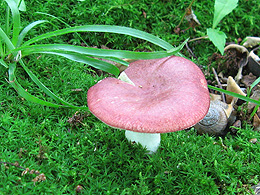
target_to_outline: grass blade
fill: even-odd
[[[120,58],[108,57],[102,57],[102,59],[109,60],[115,62],[119,64],[121,64],[125,66],[129,66],[129,62],[125,61],[127,60],[118,59]]]
[[[5,60],[0,59],[0,64],[6,68],[8,68],[8,65],[3,61]]]
[[[33,53],[50,52],[74,52],[80,54],[88,55],[102,58],[103,57],[108,57],[133,59],[152,59],[161,58],[176,54],[182,49],[185,42],[183,44],[176,48],[174,48],[169,51],[147,52],[137,52],[122,50],[102,49],[77,46],[62,44],[46,44],[30,46],[20,47],[13,51],[16,51],[21,50],[24,57]]]
[[[61,56],[76,62],[84,63],[101,70],[112,74],[116,76],[120,75],[119,74],[119,69],[115,66],[107,62],[99,60],[85,56],[80,54],[72,53],[68,53],[50,52],[42,52],[40,53],[51,54]]]
[[[30,24],[23,29],[18,38],[18,40],[16,46],[16,47],[20,46],[24,38],[31,29],[35,27],[35,26],[49,21],[45,20],[39,20],[37,21],[36,21]]]
[[[250,120],[251,120],[257,112],[259,107],[259,105],[256,105],[253,110],[251,114],[250,115],[249,121]]]
[[[4,41],[7,46],[8,49],[11,50],[15,48],[11,41],[2,29],[0,26],[0,36],[3,41]]]
[[[128,35],[145,40],[159,46],[164,49],[169,50],[175,47],[172,46],[172,45],[165,41],[151,34],[138,30],[132,28],[119,26],[103,25],[86,25],[84,26],[80,26],[68,28],[47,33],[34,38],[24,43],[24,45],[29,45],[31,44],[39,41],[45,39],[55,36],[57,36],[69,33],[78,32],[108,32],[112,33]]]
[[[14,73],[16,68],[16,65],[13,63],[11,63],[9,67],[9,83],[18,93],[20,95],[27,100],[32,102],[35,103],[46,106],[58,108],[64,107],[65,108],[70,108],[74,109],[87,110],[88,112],[88,108],[86,107],[82,107],[74,106],[62,100],[56,96],[58,98],[55,98],[55,93],[54,96],[50,96],[55,99],[63,103],[65,103],[65,105],[60,105],[56,104],[46,101],[40,99],[35,96],[32,95],[23,88],[17,81]],[[49,94],[51,93],[47,92],[48,95],[51,95]],[[46,93],[46,89],[48,90],[47,88],[44,90]],[[29,75],[32,76],[32,73]],[[36,82],[36,83],[40,84],[37,82]]]
[[[35,12],[38,14],[45,15],[53,18],[57,20],[62,23],[68,27],[72,27],[70,25],[61,19],[53,15],[47,13],[39,12]],[[83,38],[76,32],[76,34],[81,41],[88,46],[89,46]]]
[[[13,33],[12,41],[13,45],[16,45],[20,31],[21,27],[20,17],[20,13],[16,3],[14,0],[5,0],[10,8],[12,13],[13,19],[13,30],[12,35]]]
[[[209,85],[208,84],[208,88],[211,89],[221,92],[226,94],[240,99],[245,101],[254,103],[255,104],[260,106],[260,101],[255,100],[245,96],[232,92],[222,89]]]
[[[10,33],[10,28],[11,30],[10,25],[10,10],[9,6],[6,6],[6,14],[5,18],[6,16],[5,20],[6,18],[5,25],[5,33],[9,35]]]
[[[247,96],[248,98],[251,94],[252,90],[260,81],[260,77],[259,77],[251,84],[247,94]],[[259,107],[259,105],[255,106],[255,107],[250,115],[250,120],[253,118]],[[260,102],[260,99],[259,100]]]
[[[35,83],[36,84],[37,84],[40,89],[41,89],[48,95],[53,99],[56,101],[61,103],[62,104],[72,108],[77,108],[77,109],[80,107],[74,106],[72,105],[63,100],[57,96],[46,87],[36,76],[36,75],[31,72],[23,62],[21,59],[20,63],[24,69],[30,77]]]
[[[5,49],[5,47],[1,39],[0,40],[0,57],[1,59],[4,55]]]
[[[248,98],[251,94],[252,90],[260,81],[260,77],[258,77],[250,86],[249,90],[247,94],[247,96]]]
[[[42,100],[32,95],[25,90],[17,81],[14,73],[16,68],[16,65],[12,63],[9,67],[9,83],[21,96],[27,100],[31,101],[38,104],[46,106],[54,107],[58,108],[63,106],[60,105],[54,104],[53,103]]]
[[[24,0],[16,0],[18,7],[20,11],[24,11],[25,13],[26,10],[26,6]]]

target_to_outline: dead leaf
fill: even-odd
[[[23,176],[28,173],[29,169],[30,168],[26,168],[22,173],[21,175]]]
[[[186,11],[185,19],[189,22],[190,27],[194,29],[195,31],[195,27],[201,25],[199,21],[193,11],[192,8],[188,8]]]
[[[77,193],[81,193],[82,192],[84,188],[80,185],[77,185],[75,189],[76,193],[77,195]]]
[[[247,89],[256,79],[256,75],[255,77],[252,73],[248,73],[250,74],[243,76],[242,81],[241,79],[241,83],[243,83]]]
[[[251,96],[250,97],[250,98],[258,101],[260,98],[260,90],[255,90]],[[256,105],[256,104],[249,102],[247,108],[248,108],[248,112],[251,113]]]
[[[238,121],[234,121],[236,122],[232,124],[230,128],[230,129],[232,133],[236,133],[238,130],[238,128],[241,128],[241,120],[236,120]]]
[[[144,18],[147,18],[147,15],[145,11],[141,12],[143,13]]]
[[[71,124],[72,128],[74,126],[78,126],[76,125],[80,124],[84,126],[86,126],[86,124],[85,124],[81,121],[85,120],[83,119],[89,115],[85,113],[86,114],[82,114],[78,112],[80,111],[76,111],[74,115],[72,117],[68,117],[68,118],[67,122]]]
[[[232,92],[237,93],[241,95],[246,96],[246,95],[238,85],[233,78],[234,77],[229,76],[228,78],[227,85],[227,89],[225,90]],[[237,98],[236,99],[232,96],[226,95],[226,101],[229,105],[232,101],[235,102]]]
[[[255,113],[253,120],[253,122],[254,130],[259,131],[260,131],[260,121],[259,117],[257,113]]]
[[[245,47],[250,47],[251,48],[257,45],[259,45],[260,41],[260,37],[246,37],[246,40],[243,45]]]
[[[216,101],[217,100],[221,101],[222,97],[221,99],[221,95],[217,94],[210,93],[210,100],[212,101]]]
[[[175,27],[177,28],[174,28],[174,32],[177,34],[179,34],[181,29],[179,27]]]
[[[32,180],[34,182],[34,186],[36,182],[41,182],[46,180],[46,175],[45,177],[44,173],[41,173],[41,174],[37,176]]]

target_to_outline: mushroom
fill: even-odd
[[[87,100],[89,109],[95,116],[108,125],[112,127],[126,130],[125,134],[128,140],[139,143],[151,153],[155,152],[160,144],[160,133],[165,133],[177,131],[189,128],[199,122],[207,113],[210,103],[210,99],[206,81],[203,74],[196,64],[182,57],[171,56],[166,58],[147,60],[140,60],[130,63],[129,67],[121,74],[120,78],[124,77],[124,81],[114,78],[106,78],[90,88],[87,94]]]
[[[244,47],[240,45],[235,44],[231,44],[229,45],[224,48],[225,53],[226,52],[229,50],[234,50],[236,53],[236,59],[239,59],[238,66],[238,72],[236,76],[235,77],[235,81],[238,82],[242,79],[242,74],[243,68],[248,62],[248,58],[249,54],[248,50]]]

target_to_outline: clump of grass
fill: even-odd
[[[24,11],[26,7],[24,1],[6,0],[2,3],[6,8],[5,21],[5,25],[0,26],[0,35],[1,39],[0,46],[0,65],[5,68],[8,73],[8,80],[10,85],[24,98],[38,104],[59,108],[60,107],[66,107],[87,110],[86,107],[78,107],[70,104],[59,97],[40,81],[40,80],[28,67],[24,58],[34,54],[44,54],[55,55],[61,58],[65,58],[75,62],[87,64],[93,67],[117,76],[120,72],[118,68],[114,63],[120,64],[128,66],[128,63],[121,58],[138,59],[147,59],[164,57],[175,54],[176,55],[181,55],[179,52],[187,41],[183,42],[180,46],[176,48],[159,38],[146,32],[126,27],[111,25],[87,25],[71,27],[70,25],[54,16],[47,14],[44,15],[50,16],[69,27],[64,29],[47,32],[32,38],[26,41],[25,38],[28,33],[37,26],[46,23],[54,25],[52,22],[45,20],[38,20],[31,23],[22,29],[21,20],[21,15],[20,11]],[[77,46],[69,44],[51,43],[44,43],[44,40],[71,33],[75,33],[82,42],[86,44],[77,32],[113,33],[126,35],[145,40],[158,46],[166,50],[167,51],[149,52],[137,52],[118,50],[100,49],[93,47],[89,47]],[[16,77],[17,69],[21,66],[23,69],[30,78],[44,93],[59,103],[54,103],[47,101],[41,99],[24,89],[22,85],[18,81]],[[115,62],[112,63],[99,59],[102,58]]]

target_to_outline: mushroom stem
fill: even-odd
[[[160,133],[143,133],[130,131],[126,130],[125,133],[126,138],[130,141],[133,142],[139,143],[145,148],[149,151],[149,154],[155,153],[157,150],[160,144]]]

